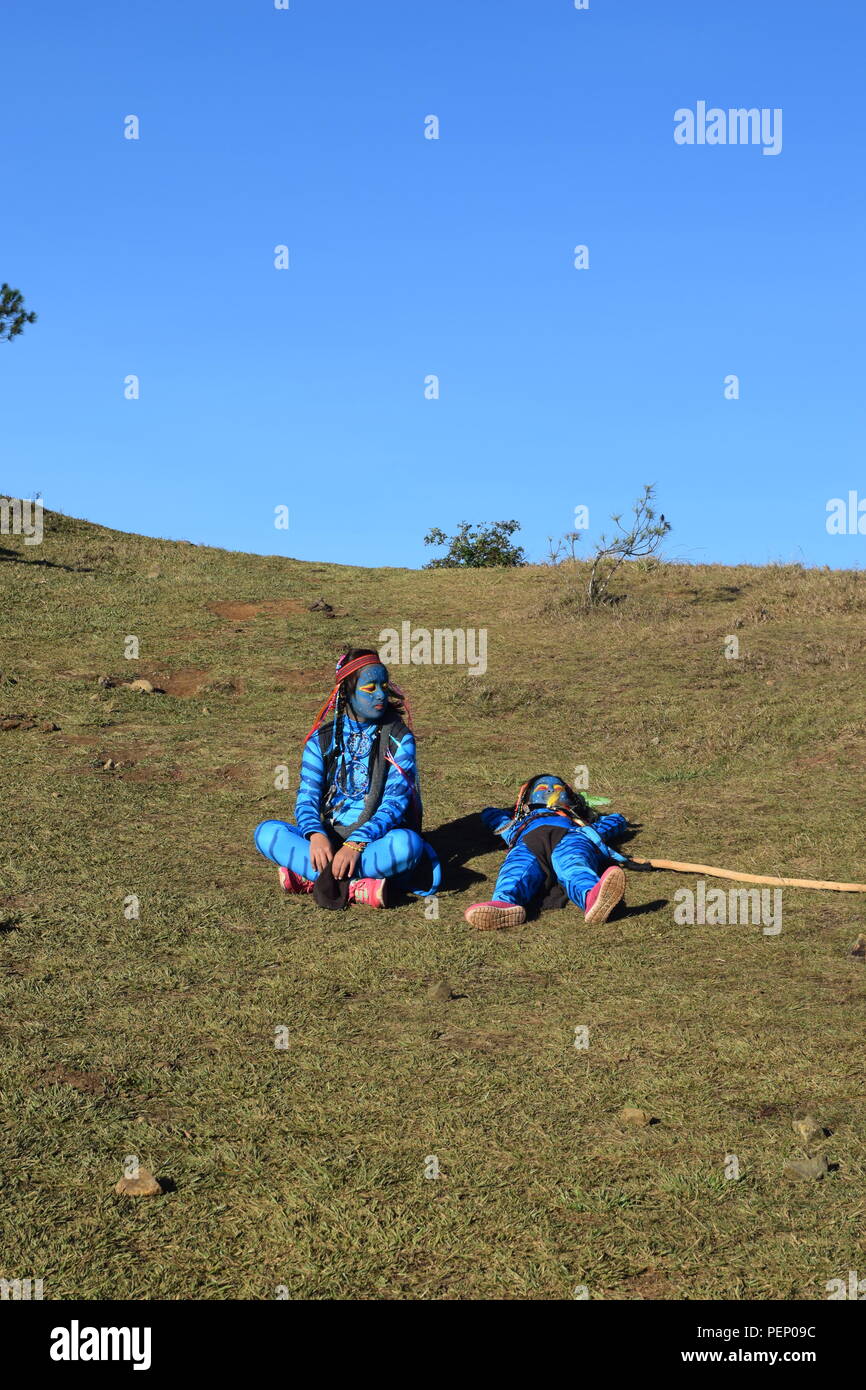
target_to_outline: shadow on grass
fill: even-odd
[[[638,917],[645,914],[657,912],[669,905],[668,899],[656,899],[646,903],[630,906],[620,903],[611,915],[609,920],[613,921],[631,917]]]
[[[503,844],[500,837],[493,836],[482,821],[480,814],[476,812],[456,819],[432,830],[423,830],[424,837],[436,851],[442,866],[442,890],[459,892],[485,880],[486,876],[466,866],[466,861],[480,854],[490,852]]]

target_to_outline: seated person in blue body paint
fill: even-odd
[[[312,893],[319,906],[337,908],[353,902],[375,907],[386,907],[387,881],[414,869],[425,850],[434,858],[420,836],[421,810],[417,784],[415,743],[407,699],[391,681],[375,650],[351,649],[342,656],[336,667],[336,683],[305,741],[295,811],[297,827],[276,819],[264,821],[255,829],[255,846],[278,866],[282,889],[291,893]],[[330,710],[335,713],[331,723],[323,723]]]
[[[586,924],[604,923],[624,895],[625,875],[619,864],[610,861],[623,859],[609,843],[625,834],[629,822],[619,813],[597,817],[588,802],[557,776],[545,773],[523,784],[513,809],[486,808],[480,815],[489,829],[503,837],[510,849],[501,867],[491,901],[473,904],[463,915],[477,929],[490,930],[523,923],[527,908],[535,899],[549,906],[565,906],[565,899],[583,909]]]

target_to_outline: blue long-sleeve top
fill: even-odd
[[[295,804],[296,825],[307,839],[314,833],[325,833],[326,801],[333,785],[335,794],[326,816],[334,825],[350,825],[361,815],[369,788],[368,769],[373,741],[379,737],[380,723],[358,721],[346,715],[343,722],[343,750],[333,771],[331,784],[326,782],[325,765],[317,731],[306,741],[302,758],[300,783]],[[408,730],[399,741],[393,735],[389,741],[389,753],[400,768],[389,764],[379,805],[371,817],[347,836],[347,843],[376,841],[402,823],[407,813],[416,779],[416,753],[414,736]]]
[[[502,835],[509,847],[513,847],[528,830],[548,825],[560,827],[564,824],[579,830],[567,817],[552,811],[537,816],[531,815],[508,831],[508,827],[513,815],[513,809],[486,808],[481,811],[482,822],[494,833]],[[591,829],[607,844],[621,837],[629,826],[626,818],[618,812],[600,817],[592,823]]]

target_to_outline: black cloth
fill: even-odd
[[[315,903],[322,908],[334,910],[343,910],[349,906],[349,878],[335,879],[330,862],[319,872],[314,882],[312,897]],[[335,851],[343,846],[343,841],[330,826],[326,826],[332,847]]]
[[[547,825],[526,832],[520,839],[520,844],[527,847],[545,871],[545,878],[540,905],[543,910],[561,908],[565,908],[568,904],[569,900],[564,888],[558,880],[552,864],[552,851],[559,842],[574,826],[568,825],[562,827]]]

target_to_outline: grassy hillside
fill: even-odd
[[[467,817],[486,804],[506,804],[528,773],[590,767],[590,787],[642,825],[634,852],[802,876],[866,880],[863,816],[866,763],[866,573],[668,565],[624,577],[625,603],[585,618],[574,609],[565,572],[369,570],[258,557],[144,538],[49,514],[41,548],[2,536],[0,696],[3,809],[0,825],[0,1180],[4,1213],[0,1277],[44,1277],[46,1298],[272,1298],[280,1285],[293,1297],[564,1299],[584,1284],[593,1299],[823,1298],[825,1281],[864,1266],[863,964],[848,953],[866,918],[866,897],[784,890],[784,927],[675,925],[672,894],[695,881],[668,874],[630,876],[627,913],[591,931],[573,909],[549,913],[513,932],[475,934],[462,919],[467,904],[490,893],[501,854]],[[490,670],[480,679],[446,666],[394,670],[415,704],[428,826],[451,864],[435,921],[416,900],[387,912],[326,913],[278,893],[275,870],[255,853],[250,834],[260,818],[291,814],[294,793],[273,789],[276,767],[288,764],[294,790],[301,738],[327,688],[337,653],[407,619],[418,627],[487,627]],[[791,1120],[810,1111],[833,1133],[815,1147],[834,1167],[820,1183],[787,1180],[783,1163],[803,1154]],[[168,1182],[167,1195],[135,1202],[112,1192],[128,1153]],[[660,1122],[636,1130],[619,1120],[622,1106],[644,1107]],[[106,683],[146,676],[165,693],[142,694]],[[727,635],[739,636],[740,660],[724,659]],[[738,1156],[740,1180],[725,1178],[725,1154]],[[124,659],[127,634],[140,640],[139,660]],[[588,1051],[573,1046],[578,1025],[590,1028]],[[439,1158],[439,1179],[424,1178],[426,1156]],[[123,915],[131,894],[141,901],[138,921]],[[288,1028],[288,1048],[274,1048],[276,1028]],[[307,610],[322,595],[336,615]]]

